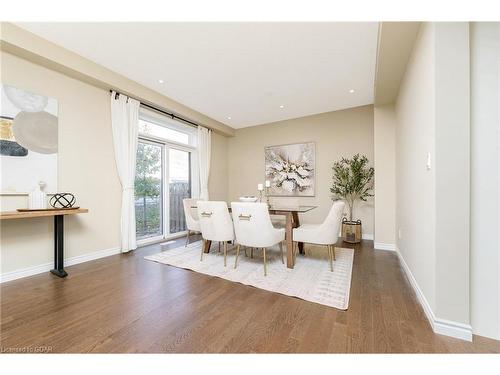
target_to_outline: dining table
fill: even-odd
[[[299,213],[306,213],[318,207],[316,206],[310,206],[304,205],[288,207],[287,206],[269,206],[269,214],[274,215],[280,215],[285,217],[285,237],[287,256],[287,267],[293,269],[294,267],[293,244],[293,228],[300,226]],[[205,241],[204,248],[204,253],[208,253],[210,251],[211,241]],[[303,254],[304,250],[303,249],[304,244],[301,242],[298,243],[299,254]],[[230,212],[232,207],[228,206]],[[192,206],[192,208],[196,208],[196,206]]]

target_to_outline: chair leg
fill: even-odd
[[[218,253],[222,252],[221,251],[221,243],[219,240],[218,245]]]
[[[202,261],[203,257],[204,249],[206,245],[206,240],[203,240],[203,245],[201,247],[201,251],[200,262]]]
[[[328,245],[329,259],[330,267],[330,271],[333,272],[333,249],[331,245]]]
[[[223,244],[224,248],[224,267],[226,267],[227,263],[226,264],[227,254],[227,242],[226,240]]]
[[[187,230],[186,241],[186,242],[185,246],[186,248],[189,243],[190,230]]]
[[[283,264],[284,264],[284,260],[283,247],[283,242],[280,242],[279,244],[281,255],[281,259]]]
[[[237,264],[240,251],[240,244],[238,244],[237,247],[235,262],[234,269],[238,268],[237,267]]]
[[[253,259],[253,252],[254,248],[252,246],[251,251],[251,259]]]
[[[266,253],[266,248],[263,248],[263,252],[264,268],[264,276],[267,276],[267,270]]]
[[[247,248],[245,245],[244,250],[245,257],[248,257],[247,252]]]
[[[333,259],[335,262],[336,258],[335,253],[335,248],[332,244],[332,251]]]

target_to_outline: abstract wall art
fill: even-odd
[[[265,147],[265,168],[266,180],[270,180],[271,184],[269,194],[272,196],[315,196],[315,142],[294,144]]]
[[[44,96],[11,86],[1,84],[0,134],[1,194],[22,194],[31,192],[38,186],[44,186],[46,192],[57,192],[58,134],[58,104],[56,99]]]

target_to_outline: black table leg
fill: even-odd
[[[64,215],[55,215],[54,218],[54,268],[50,272],[55,275],[62,278],[67,276],[67,273],[64,269]]]

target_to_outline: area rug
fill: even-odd
[[[213,244],[210,254],[203,254],[203,261],[200,261],[200,257],[202,242],[198,241],[189,245],[167,250],[157,254],[145,257],[145,259],[201,273],[252,286],[269,291],[279,293],[343,310],[348,308],[354,250],[346,248],[336,248],[336,259],[333,272],[330,271],[326,247],[307,246],[306,256],[298,255],[294,269],[289,269],[282,263],[279,248],[269,248],[266,252],[268,263],[267,276],[264,275],[262,251],[254,250],[254,258],[250,258],[250,249],[247,250],[247,258],[242,247],[238,261],[238,267],[234,270],[235,252],[235,246],[228,246],[227,267],[224,267],[224,258],[222,253],[217,254],[217,244]]]

